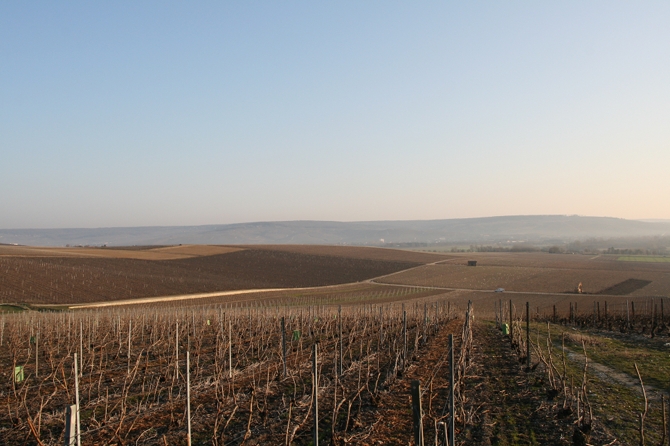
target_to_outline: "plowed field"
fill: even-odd
[[[497,253],[476,253],[435,264],[427,265],[378,280],[382,283],[429,286],[458,289],[479,290],[494,290],[501,287],[507,291],[548,293],[574,293],[581,282],[585,294],[607,294],[628,295],[637,297],[652,296],[670,296],[670,266],[666,264],[650,264],[619,262],[615,258],[568,255]],[[477,267],[469,267],[465,264],[469,258],[477,260]]]
[[[12,302],[51,304],[77,303],[148,297],[247,289],[312,287],[356,282],[417,266],[422,263],[411,259],[433,259],[431,255],[426,256],[400,251],[389,254],[377,249],[365,259],[365,248],[334,250],[334,255],[326,255],[327,251],[320,247],[319,254],[301,253],[299,249],[289,250],[225,248],[226,254],[205,255],[209,250],[192,247],[177,247],[157,250],[127,250],[129,254],[160,254],[186,256],[190,257],[159,261],[134,258],[119,258],[115,249],[109,257],[74,256],[70,255],[61,257],[7,256],[0,257],[0,302]],[[93,249],[98,253],[105,253],[105,249]]]
[[[457,259],[456,255],[450,255],[391,249],[372,247],[344,246],[314,245],[252,245],[245,247],[251,249],[263,249],[301,254],[354,258],[370,260],[400,261],[407,262],[413,262],[421,264],[431,263],[453,259]]]

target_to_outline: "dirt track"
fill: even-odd
[[[169,296],[150,297],[106,302],[101,302],[86,304],[79,304],[69,305],[68,307],[72,309],[97,308],[128,305],[156,303],[174,301],[197,299],[215,297],[228,296],[276,291],[281,291],[287,289],[256,289],[252,290],[242,290],[207,293],[188,294]]]

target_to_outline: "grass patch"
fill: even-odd
[[[567,349],[579,354],[583,353],[581,342],[583,338],[589,362],[594,361],[628,374],[638,380],[632,363],[637,360],[645,385],[650,384],[658,388],[668,390],[668,384],[663,381],[663,374],[667,375],[670,365],[670,349],[666,352],[644,345],[633,339],[622,341],[612,339],[592,333],[552,324],[550,328],[554,347],[552,355],[557,369],[562,372],[563,368],[561,346],[561,334],[565,332],[565,344]],[[590,369],[587,373],[589,399],[592,405],[594,417],[607,427],[622,444],[637,444],[639,440],[639,421],[638,414],[643,410],[644,400],[638,386],[630,387],[613,380],[602,379]],[[662,426],[662,410],[659,398],[648,393],[649,401],[649,411],[645,425],[647,444],[658,444],[661,438]],[[579,386],[582,378],[583,362],[566,359],[566,368],[568,380]],[[547,324],[531,324],[532,341],[537,344],[538,338],[542,349],[546,353]]]
[[[1,305],[0,306],[0,313],[16,313],[25,311],[25,308],[24,308],[20,306],[3,304]]]
[[[594,416],[611,431],[622,444],[639,444],[639,434],[638,430],[639,424],[638,414],[643,411],[644,400],[641,394],[637,391],[616,383],[602,381],[589,373],[587,388],[589,392],[589,399],[593,408]],[[647,444],[659,444],[662,433],[662,411],[660,400],[649,401],[649,410],[645,423],[645,435]]]
[[[581,340],[585,341],[588,356],[592,360],[624,373],[637,380],[634,363],[637,363],[644,382],[664,391],[670,393],[670,382],[666,379],[670,374],[670,346],[666,346],[664,342],[654,342],[644,339],[639,336],[633,336],[617,335],[617,339],[589,331],[569,328],[556,325],[551,326],[553,340],[560,342],[560,332],[566,332],[566,347],[576,352],[581,352]],[[541,340],[543,332],[546,340],[546,324],[541,332]],[[532,328],[535,333],[537,328]]]

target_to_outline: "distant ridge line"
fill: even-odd
[[[670,221],[651,221],[629,220],[611,217],[595,217],[571,215],[512,215],[506,216],[428,220],[393,220],[348,222],[307,220],[239,223],[216,225],[83,228],[19,229],[0,229],[0,244],[17,244],[39,246],[87,245],[100,246],[198,244],[331,244],[387,246],[391,244],[403,244],[468,243],[481,244],[503,242],[547,243],[602,238],[664,236],[670,235]]]

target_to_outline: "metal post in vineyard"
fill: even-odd
[[[454,446],[455,424],[454,392],[454,373],[455,369],[454,364],[454,351],[453,334],[449,334],[449,366],[450,370],[449,379],[449,408],[450,412],[449,417],[449,445]]]
[[[405,369],[407,353],[407,336],[406,331],[407,327],[406,318],[406,312],[403,308],[403,357],[402,366],[403,370]],[[404,308],[404,303],[403,306]]]
[[[191,416],[190,393],[190,353],[188,350],[186,353],[186,372],[187,390],[186,388],[187,394],[187,445],[191,446]]]
[[[83,359],[83,323],[80,319],[80,337],[79,360],[82,361]],[[80,367],[79,374],[80,372],[80,376],[83,376],[83,367]]]
[[[35,335],[35,367],[36,365],[35,371],[36,377],[39,377],[39,337],[40,333],[39,328],[39,322],[38,324],[38,330]]]
[[[383,305],[380,305],[379,310],[379,334],[378,349],[376,350],[380,351],[382,346],[383,336]]]
[[[423,343],[425,344],[427,341],[427,328],[428,322],[427,307],[427,303],[424,303],[424,317],[423,336]]]
[[[285,324],[285,317],[282,317],[281,322],[282,347],[282,353],[283,371],[283,375],[285,378],[287,374],[287,370],[286,361],[287,363],[286,354],[286,345]]]
[[[661,298],[660,302],[661,304],[661,325],[665,326],[664,315],[664,298]]]
[[[510,321],[509,330],[509,336],[511,341],[513,338],[513,334],[512,336],[513,331],[512,326],[513,328],[513,318],[512,305],[512,301],[510,298],[509,303],[509,323]]]
[[[530,370],[531,360],[530,337],[530,311],[529,302],[527,302],[526,305],[526,344],[527,352],[526,350],[527,356],[527,366]]]
[[[338,308],[338,329],[339,353],[338,372],[340,376],[343,374],[343,349],[342,328],[341,305]]]
[[[80,417],[79,394],[78,366],[78,362],[77,353],[74,353],[74,364],[75,386],[75,390],[76,422],[76,442],[77,446],[81,446],[81,438]]]
[[[128,364],[127,365],[127,373],[129,374],[130,373],[130,369],[131,349],[131,343],[132,323],[132,319],[129,320],[128,339],[128,345],[127,360]]]
[[[314,446],[319,446],[319,431],[318,426],[319,422],[318,401],[318,343],[313,344],[313,391],[314,411],[313,442]]]

